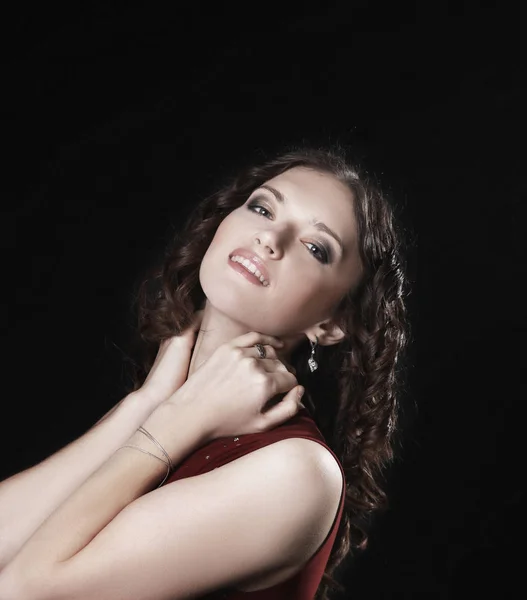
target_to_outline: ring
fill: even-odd
[[[259,356],[259,358],[266,358],[266,353],[265,349],[263,345],[259,343],[258,342],[255,346],[258,352]]]

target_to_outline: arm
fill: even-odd
[[[16,474],[0,483],[0,572],[15,555],[29,538],[51,513],[112,455],[115,450],[122,445],[153,411],[158,403],[140,392],[134,392],[123,399],[83,435],[40,463],[20,473]]]
[[[126,443],[137,445],[158,454],[157,448],[136,431],[124,439],[123,428],[117,430],[118,409],[114,414],[98,425],[107,424],[106,431],[110,438],[106,438],[106,460],[99,454],[98,463],[83,483],[77,482],[64,501],[42,524],[0,574],[0,599],[9,598],[12,582],[16,582],[14,597],[22,599],[27,592],[29,599],[42,588],[43,582],[56,581],[64,565],[94,539],[101,530],[129,504],[156,486],[166,473],[166,468],[159,462],[133,449],[123,448],[118,451],[118,447]],[[157,407],[144,422],[145,427],[166,447],[175,465],[181,462],[185,456],[206,441],[200,422],[189,404],[167,401]],[[127,431],[133,424],[134,430],[138,427],[137,418],[139,412],[137,408],[127,414]],[[28,592],[24,586],[30,586],[33,581],[36,589]],[[183,433],[173,435],[174,425]],[[111,436],[110,425],[114,427],[115,436]],[[167,433],[167,423],[172,428]]]
[[[237,585],[273,572],[284,579],[297,571],[322,543],[333,520],[340,496],[340,484],[328,467],[322,467],[309,440],[283,440],[241,458],[201,476],[189,477],[148,493],[164,476],[163,464],[132,449],[120,449],[78,489],[42,526],[0,576],[0,598],[23,600],[112,600],[117,597],[133,600],[150,600],[196,598],[214,590]],[[188,407],[164,404],[145,423],[145,427],[166,447],[175,464],[202,443],[199,414]],[[166,423],[178,424],[179,435],[168,432]],[[139,442],[138,433],[129,442]],[[301,503],[291,500],[302,497]]]
[[[0,572],[50,514],[59,506],[120,447],[157,407],[183,384],[186,378],[195,335],[201,321],[202,311],[197,311],[191,324],[181,335],[170,338],[161,343],[154,363],[146,380],[139,390],[128,395],[115,406],[84,435],[39,464],[0,483]]]

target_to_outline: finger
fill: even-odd
[[[264,369],[267,373],[274,373],[278,371],[289,372],[285,365],[281,361],[277,359],[273,359],[269,358],[262,359],[258,358],[257,365]]]
[[[273,393],[278,394],[288,392],[295,386],[299,384],[295,376],[284,368],[284,370],[278,369],[273,371],[269,371],[269,376],[271,377],[273,384]]]
[[[294,367],[288,363],[283,363],[287,370],[296,376],[297,371],[296,371],[295,367]]]
[[[304,388],[298,385],[293,388],[284,396],[282,400],[270,408],[265,413],[261,413],[260,418],[261,420],[260,431],[268,431],[278,426],[294,417],[303,406],[301,399],[302,395],[298,392],[303,392]]]
[[[265,359],[261,359],[257,348],[254,346],[247,348],[248,356],[254,357],[260,360],[273,359],[280,364],[273,367],[273,363],[270,362],[271,368],[265,367],[265,370],[271,372],[279,368],[290,372],[296,375],[296,370],[293,366],[288,363],[283,361],[283,359],[279,359],[277,354],[276,349],[269,345],[265,345],[264,348],[266,355]]]
[[[283,342],[278,338],[274,336],[267,335],[257,332],[249,332],[234,339],[230,342],[232,346],[237,347],[248,347],[253,346],[257,343],[264,345],[270,345],[277,348],[283,347]]]
[[[265,353],[264,359],[277,359],[277,355],[276,351],[274,347],[269,345],[262,345],[264,349]],[[250,347],[245,350],[245,355],[260,358],[259,352],[255,345]]]

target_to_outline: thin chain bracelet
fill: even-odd
[[[166,451],[153,435],[148,432],[144,427],[140,426],[137,430],[142,433],[150,439],[162,452],[166,458],[167,459],[170,470],[173,470],[173,464],[169,455]]]
[[[156,455],[138,446],[129,444],[127,445],[123,445],[118,449],[125,448],[133,448],[142,452],[143,453],[151,456],[162,462],[167,468],[167,473],[164,478],[158,486],[158,488],[162,486],[170,475],[171,469],[170,465],[164,460]]]

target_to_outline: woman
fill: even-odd
[[[332,572],[352,548],[365,547],[364,521],[385,499],[379,484],[381,469],[392,455],[391,442],[396,420],[397,365],[406,340],[404,289],[406,281],[401,265],[400,244],[391,209],[380,193],[334,152],[300,148],[247,171],[198,206],[180,237],[176,238],[160,268],[140,287],[139,302],[140,335],[145,344],[144,368],[137,373],[135,388],[85,435],[40,464],[3,482],[0,487],[0,599],[166,599],[206,597],[325,598]]]

